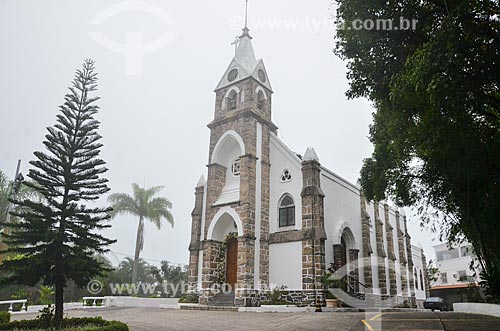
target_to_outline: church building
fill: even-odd
[[[270,290],[281,286],[289,303],[304,306],[323,302],[326,293],[323,278],[326,272],[335,271],[341,281],[337,294],[345,302],[353,300],[352,304],[386,302],[389,306],[406,302],[413,305],[425,298],[425,294],[415,292],[415,269],[423,270],[422,258],[416,259],[420,265],[416,267],[404,212],[383,202],[366,203],[358,186],[347,181],[321,164],[320,159],[313,148],[308,148],[303,155],[297,154],[279,139],[271,116],[273,90],[263,60],[255,58],[250,31],[245,26],[234,56],[216,88],[214,118],[208,125],[210,132],[208,173],[200,179],[195,190],[195,205],[192,215],[192,228],[190,245],[189,288],[199,294],[200,304],[214,304],[222,294],[217,291],[222,285],[234,306],[257,306],[269,299]]]

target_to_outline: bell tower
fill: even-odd
[[[251,298],[262,289],[267,289],[269,285],[269,248],[268,244],[269,232],[270,150],[270,132],[276,132],[277,128],[271,121],[271,101],[273,92],[263,61],[256,59],[249,30],[245,25],[242,33],[233,44],[235,48],[234,56],[215,89],[215,101],[214,118],[208,125],[210,137],[207,181],[203,182],[205,199],[197,187],[196,200],[203,199],[203,206],[201,211],[199,202],[195,203],[198,208],[193,219],[191,245],[190,272],[190,284],[200,292],[200,303],[209,303],[215,295],[213,290],[214,284],[230,283],[233,288],[235,305],[246,306],[251,304]],[[237,245],[228,245],[228,239],[237,237]],[[236,247],[237,252],[229,251],[229,246]],[[238,261],[228,261],[234,255]]]

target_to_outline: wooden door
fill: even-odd
[[[227,242],[226,263],[226,283],[231,285],[233,292],[237,281],[237,268],[238,242],[236,238],[232,238]]]

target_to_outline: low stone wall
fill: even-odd
[[[479,303],[453,303],[453,310],[456,312],[470,313],[488,315],[493,316],[500,317],[500,305],[493,304]]]

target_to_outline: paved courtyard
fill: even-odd
[[[69,310],[65,313],[71,317],[92,316],[101,316],[106,319],[117,320],[127,323],[132,331],[181,330],[208,330],[212,331],[223,330],[280,330],[293,331],[298,330],[376,331],[380,330],[389,331],[500,331],[500,318],[486,316],[447,312],[443,313],[424,312],[412,313],[304,313],[248,313],[226,312],[194,311],[142,308],[101,308],[95,309]],[[21,315],[14,315],[13,319],[21,319],[34,318],[37,314],[25,314]]]

